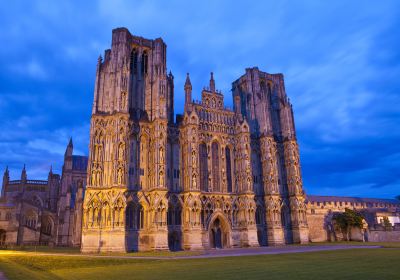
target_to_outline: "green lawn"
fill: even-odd
[[[97,280],[106,279],[237,279],[327,279],[399,279],[400,273],[400,249],[356,249],[306,253],[275,255],[268,255],[199,259],[156,260],[140,259],[101,258],[62,256],[40,256],[25,252],[0,252],[0,270],[4,272],[8,279],[93,279]]]
[[[400,242],[369,242],[351,241],[337,241],[333,242],[318,242],[301,245],[302,246],[314,246],[329,245],[333,246],[338,245],[345,245],[370,246],[380,246],[386,248],[400,248]],[[295,246],[300,244],[293,244]]]
[[[17,247],[4,249],[0,249],[0,255],[5,253],[16,252],[46,253],[65,254],[81,254],[79,248],[65,247],[60,247],[38,246],[23,246]],[[103,253],[94,253],[89,255],[115,256],[123,256],[154,257],[166,257],[187,256],[200,255],[204,253],[203,251],[173,251],[175,252],[169,251],[150,251],[146,252],[139,252],[119,253],[115,252]]]

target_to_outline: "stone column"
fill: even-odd
[[[290,138],[284,142],[284,154],[286,173],[287,184],[288,188],[289,198],[291,213],[291,219],[293,239],[293,243],[308,243],[309,239],[308,225],[307,224],[306,215],[305,196],[302,185],[302,181],[300,167],[298,146],[296,140]]]
[[[258,247],[259,245],[257,233],[257,228],[255,220],[256,204],[255,205],[254,194],[248,193],[239,195],[239,205],[243,206],[239,211],[239,216],[240,218],[238,222],[238,228],[240,235],[240,247]]]
[[[199,250],[204,249],[203,240],[203,233],[201,223],[201,210],[202,208],[200,198],[200,192],[185,192],[183,196],[183,202],[182,217],[182,248],[185,250]]]
[[[167,190],[158,190],[150,192],[150,208],[148,213],[150,216],[150,224],[148,230],[147,239],[149,243],[145,246],[141,246],[147,248],[151,250],[168,250],[168,234],[167,221],[168,201],[166,197],[167,195]]]
[[[269,246],[273,246],[280,245],[285,243],[281,220],[281,201],[278,182],[277,153],[276,142],[272,136],[262,136],[260,139],[262,168],[263,172],[263,179],[265,208],[267,240]]]

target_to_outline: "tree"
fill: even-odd
[[[395,198],[395,199],[400,200],[400,195],[397,195]]]
[[[345,212],[339,213],[335,213],[332,219],[334,220],[336,225],[346,232],[346,240],[349,241],[350,237],[350,232],[352,227],[357,227],[361,229],[363,226],[363,217],[359,212],[346,208],[345,207]]]
[[[392,229],[392,225],[391,222],[390,222],[388,217],[384,216],[383,219],[383,226],[384,226],[386,230],[390,230]]]

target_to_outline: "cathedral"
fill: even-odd
[[[174,76],[167,69],[167,47],[161,37],[153,40],[133,35],[125,28],[113,29],[111,47],[98,59],[94,90],[90,131],[89,157],[72,155],[72,140],[67,147],[62,176],[50,172],[48,181],[36,182],[44,186],[42,197],[26,191],[34,182],[26,179],[26,174],[17,181],[10,181],[7,169],[4,175],[2,196],[0,200],[0,238],[16,244],[25,244],[29,241],[51,243],[60,246],[80,246],[82,252],[118,252],[160,250],[199,250],[215,248],[270,246],[340,239],[330,221],[334,212],[348,208],[370,211],[370,239],[400,239],[400,201],[388,200],[313,196],[306,197],[303,189],[301,169],[292,106],[286,93],[283,75],[266,73],[256,67],[245,69],[243,75],[232,82],[233,110],[224,106],[224,95],[218,88],[212,72],[208,84],[201,92],[201,101],[193,100],[189,73],[179,98],[185,98],[184,113],[174,115]],[[392,219],[393,229],[387,235],[378,224],[387,215]],[[6,221],[1,219],[2,212],[12,213]],[[13,216],[18,222],[12,227]]]
[[[192,86],[188,73],[184,87],[185,102],[183,114],[174,119],[174,77],[166,68],[167,47],[161,38],[151,40],[132,35],[126,28],[118,28],[112,31],[112,45],[98,61],[91,121],[87,188],[83,207],[82,252],[99,251],[160,250],[179,247],[186,250],[210,248],[259,246],[259,239],[262,244],[308,243],[308,228],[306,220],[306,211],[292,107],[285,91],[283,75],[265,73],[256,68],[248,68],[243,75],[232,83],[234,110],[225,108],[223,93],[217,89],[212,72],[208,86],[201,91],[201,101],[192,100]]]

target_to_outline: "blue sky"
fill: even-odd
[[[43,1],[8,1],[0,11],[0,171],[9,166],[12,178],[19,178],[22,165],[26,163],[29,178],[46,178],[51,163],[54,170],[60,172],[65,146],[72,135],[76,154],[87,154],[90,117],[97,57],[110,47],[111,30],[116,27],[125,26],[134,34],[149,38],[163,37],[168,46],[168,66],[175,77],[176,113],[181,113],[183,106],[183,85],[186,72],[190,72],[195,98],[199,100],[201,88],[208,83],[210,70],[215,73],[217,87],[224,92],[226,105],[232,106],[230,83],[243,74],[246,67],[258,66],[262,71],[285,74],[287,92],[293,104],[300,148],[305,190],[308,194],[339,195],[392,198],[400,193],[400,128],[400,2],[394,1],[312,1],[156,1]]]

